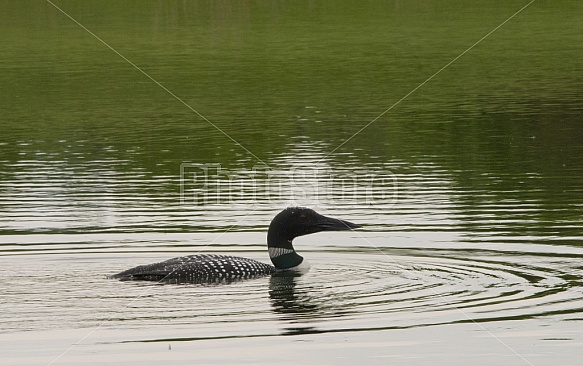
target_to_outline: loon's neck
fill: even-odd
[[[275,235],[270,231],[267,238],[269,255],[272,262],[277,269],[284,270],[292,269],[301,265],[304,260],[302,256],[298,255],[293,247],[292,240],[283,238],[283,237]]]

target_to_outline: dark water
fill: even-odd
[[[458,1],[320,2],[162,2],[0,1],[0,169],[0,338],[3,361],[10,365],[171,364],[331,364],[466,365],[578,365],[582,346],[583,294],[583,61],[583,5],[575,1],[533,2],[517,1],[490,1],[480,5]],[[269,262],[264,235],[272,216],[288,205],[307,205],[322,213],[359,223],[365,227],[352,233],[322,233],[298,239],[295,248],[313,264],[310,272],[300,277],[265,278],[226,285],[206,286],[116,282],[105,276],[133,266],[199,252],[235,254]]]

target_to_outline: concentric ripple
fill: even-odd
[[[583,269],[580,249],[539,245],[508,245],[488,250],[473,248],[395,248],[378,250],[371,248],[318,248],[301,252],[313,265],[309,273],[299,276],[274,276],[221,285],[162,285],[154,283],[118,282],[105,277],[123,268],[178,256],[165,247],[156,252],[150,246],[147,253],[115,251],[108,247],[80,253],[75,243],[61,244],[58,255],[38,252],[34,255],[5,252],[0,257],[0,277],[6,290],[1,295],[0,309],[7,316],[0,320],[0,332],[78,328],[124,329],[124,340],[205,339],[228,337],[247,337],[288,334],[366,331],[461,323],[480,323],[546,317],[554,317],[561,320],[576,320],[583,309]],[[254,249],[242,253],[239,245],[237,255],[260,260],[266,260],[266,254]],[[208,252],[235,253],[235,246],[205,248]],[[140,329],[148,328],[147,337]]]
[[[295,295],[288,294],[290,298],[311,298],[313,312],[308,317],[347,317],[360,327],[381,328],[410,327],[416,326],[465,322],[478,322],[526,318],[559,314],[565,316],[579,312],[583,306],[583,292],[581,288],[583,271],[577,260],[579,256],[553,256],[528,253],[508,253],[492,251],[407,249],[382,253],[345,253],[340,260],[342,266],[320,266],[291,284],[295,287]],[[320,263],[332,263],[339,260],[337,254],[321,253],[318,259]],[[297,308],[306,308],[297,303]]]

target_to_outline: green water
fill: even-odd
[[[57,3],[88,29],[262,160],[284,150],[292,137],[301,136],[329,144],[332,150],[526,4],[522,1],[489,1],[485,6],[448,1],[367,3],[309,2],[292,6],[275,2],[183,2],[175,5],[162,2],[62,2]],[[515,162],[516,158],[503,150],[519,150],[534,172],[564,175],[563,165],[580,156],[581,68],[581,39],[583,32],[578,2],[537,2],[522,15],[514,18],[362,132],[340,151],[351,152],[357,149],[387,158],[411,159],[413,155],[430,155],[471,165],[479,155],[486,166],[475,167],[488,171],[502,159]],[[98,157],[105,144],[124,150],[139,147],[145,150],[137,163],[155,172],[175,172],[177,161],[216,162],[231,166],[242,159],[256,160],[69,19],[48,4],[32,1],[2,4],[1,105],[4,142],[34,141],[41,150],[59,151],[58,140],[88,140],[80,152]],[[12,156],[19,149],[5,148],[3,152]],[[315,106],[321,112],[316,115],[304,107]],[[150,166],[154,161],[165,163],[157,168]]]
[[[96,281],[84,309],[101,320],[94,322],[73,315],[59,323],[44,322],[76,300],[63,295],[48,306],[28,309],[40,319],[24,327],[28,331],[49,331],[57,340],[38,349],[35,362],[48,363],[84,335],[63,335],[58,331],[101,326],[110,333],[91,342],[86,354],[99,352],[101,365],[118,360],[99,345],[106,340],[112,344],[129,339],[183,339],[185,344],[201,338],[213,341],[197,347],[211,364],[229,362],[211,355],[213,347],[239,347],[239,337],[259,351],[264,335],[294,334],[316,345],[301,362],[326,364],[337,349],[333,342],[382,342],[367,352],[353,350],[359,357],[376,356],[368,364],[381,363],[384,344],[414,337],[420,341],[398,351],[400,364],[470,362],[471,355],[453,347],[481,328],[458,328],[468,319],[458,316],[435,317],[442,301],[458,304],[454,294],[472,288],[503,304],[483,318],[481,301],[471,315],[497,336],[495,323],[532,336],[504,338],[524,359],[504,348],[489,352],[475,346],[490,364],[534,364],[537,359],[557,361],[548,340],[567,339],[560,346],[564,364],[574,364],[581,339],[573,330],[581,318],[581,258],[583,210],[583,4],[579,1],[358,1],[52,1],[0,1],[0,245],[8,286],[29,283],[18,261],[42,268],[47,294],[61,293],[50,279],[60,280],[72,262],[74,273],[88,272]],[[103,290],[115,297],[120,285],[99,277],[139,264],[125,254],[151,252],[143,260],[165,259],[177,249],[213,242],[206,250],[247,250],[263,254],[263,232],[273,214],[289,204],[307,205],[364,225],[362,234],[344,239],[329,252],[316,238],[303,246],[323,269],[294,285],[311,306],[324,310],[289,320],[286,300],[305,312],[296,295],[271,301],[277,318],[256,333],[245,315],[234,319],[232,331],[216,325],[233,315],[227,306],[201,324],[207,333],[193,334],[183,326],[159,328],[149,338],[127,329],[129,318],[110,325],[111,309],[95,306]],[[203,166],[220,168],[219,181],[239,177],[217,204],[192,200],[199,186],[180,173]],[[429,274],[423,280],[453,287],[429,296],[426,319],[411,317],[410,306],[386,288],[416,288],[414,272],[426,268]],[[342,262],[366,280],[341,300],[331,284],[343,284]],[[270,319],[261,296],[274,284],[256,283],[250,287],[249,307],[262,309],[255,321]],[[427,348],[417,363],[408,357],[447,334],[456,334],[449,349]],[[340,314],[328,317],[327,305],[338,311],[352,305],[357,316],[345,327]],[[14,313],[0,331],[25,337]],[[373,247],[390,254],[411,271],[385,263]],[[398,276],[403,282],[378,283],[374,273],[385,267],[387,277]],[[16,293],[4,302],[18,308],[32,294]],[[396,328],[414,329],[431,323],[427,335],[387,330]],[[325,182],[331,177],[359,181],[356,188]],[[515,308],[503,299],[516,290],[524,304]],[[146,307],[138,309],[140,319],[159,321]],[[12,364],[27,364],[25,355],[14,351]],[[425,301],[427,294],[413,291],[411,304]],[[130,358],[141,345],[116,350]],[[82,284],[57,282],[76,294]],[[297,189],[283,195],[279,179]],[[215,244],[216,234],[229,231],[228,240]],[[133,298],[122,298],[114,307],[124,309]],[[468,281],[454,282],[463,266]],[[298,351],[278,338],[274,346]],[[273,359],[253,357],[256,363],[273,363]],[[346,251],[363,256],[336,258]],[[290,182],[289,173],[307,174]],[[550,323],[553,334],[538,332]],[[202,316],[189,308],[186,318]],[[163,294],[172,304],[172,287]],[[78,362],[90,364],[82,350]],[[337,338],[317,337],[338,332]],[[317,293],[327,293],[320,304]]]

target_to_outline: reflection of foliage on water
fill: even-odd
[[[429,213],[437,219],[429,224],[467,232],[496,231],[511,235],[580,236],[583,173],[579,157],[583,156],[580,64],[581,24],[575,4],[546,4],[495,33],[398,104],[393,105],[500,22],[500,14],[517,11],[512,4],[481,4],[480,12],[461,2],[444,8],[437,2],[403,2],[360,5],[348,3],[301,7],[233,2],[152,3],[139,8],[124,2],[103,6],[73,2],[64,9],[209,120],[205,121],[95,39],[50,6],[41,7],[21,2],[0,11],[3,58],[10,72],[1,74],[0,107],[3,117],[0,166],[1,194],[57,197],[70,204],[98,206],[96,217],[114,217],[96,224],[76,224],[79,230],[113,228],[127,220],[132,228],[148,229],[121,212],[130,202],[162,211],[177,210],[180,164],[218,164],[233,171],[252,168],[260,163],[246,149],[276,171],[286,171],[293,164],[312,166],[317,161],[332,172],[358,176],[360,168],[368,172],[391,171],[399,178],[399,187],[426,202],[449,207]],[[351,204],[365,216],[379,215],[376,224],[386,230],[390,221],[407,210],[372,209]],[[184,220],[167,220],[165,228],[177,231],[192,227]],[[38,192],[31,184],[44,178],[48,189]],[[424,219],[406,229],[427,230]],[[64,211],[63,207],[48,206],[48,211]],[[215,221],[202,229],[217,229]],[[270,220],[266,212],[257,222]],[[202,208],[195,216],[209,214]]]

